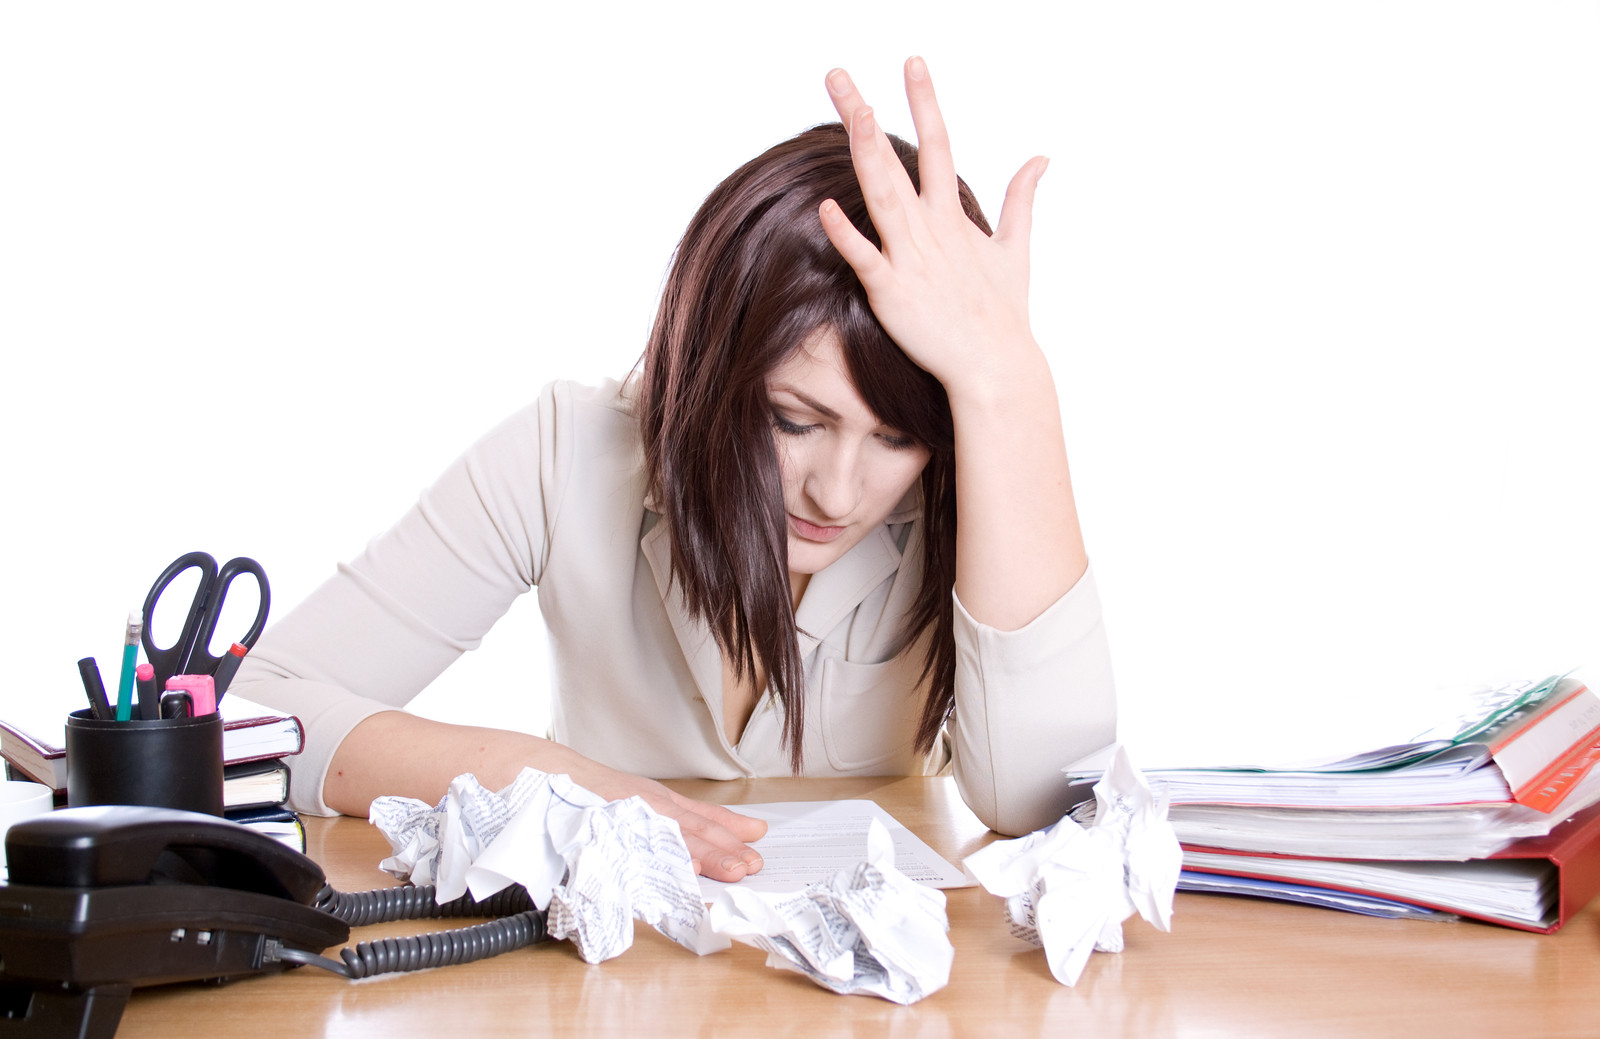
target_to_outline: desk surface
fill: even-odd
[[[1248,1036],[1488,1035],[1591,1036],[1600,1031],[1600,907],[1590,907],[1555,935],[1542,936],[1479,924],[1376,920],[1327,910],[1208,895],[1179,894],[1172,933],[1163,935],[1136,917],[1125,923],[1126,950],[1118,955],[1095,953],[1076,988],[1061,986],[1050,975],[1042,953],[1009,936],[997,899],[975,887],[947,892],[955,964],[949,986],[910,1008],[867,997],[837,997],[788,972],[766,968],[763,954],[744,945],[699,959],[642,926],[630,951],[607,963],[587,966],[568,943],[550,943],[469,965],[353,983],[310,968],[217,987],[181,986],[135,990],[118,1039],[207,1037],[253,1034],[325,1037],[439,1035],[466,1039],[525,1034],[733,1034],[803,1023],[806,1033],[957,1036],[993,1033],[996,1021],[1017,1035]],[[883,779],[672,783],[688,795],[727,803],[870,797],[954,862],[993,838],[962,805],[949,779]],[[364,890],[391,882],[375,866],[388,849],[380,834],[361,820],[308,820],[309,851],[341,891]],[[352,941],[439,926],[404,923],[358,928]]]

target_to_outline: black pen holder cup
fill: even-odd
[[[69,714],[66,727],[67,799],[70,807],[119,804],[173,808],[220,816],[223,812],[222,721],[216,713],[196,717],[150,720],[104,721],[93,718],[87,709]]]

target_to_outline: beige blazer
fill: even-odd
[[[232,685],[240,695],[299,715],[307,730],[306,751],[293,761],[291,805],[298,811],[331,815],[320,794],[330,759],[345,734],[373,712],[401,708],[458,656],[476,645],[517,596],[536,586],[552,645],[552,738],[608,765],[654,778],[693,777],[721,779],[790,774],[779,706],[769,698],[758,707],[737,744],[728,743],[721,723],[722,661],[707,626],[690,616],[669,580],[669,540],[646,496],[641,450],[630,395],[615,382],[595,388],[557,382],[460,457],[400,521],[266,633]],[[1019,632],[1002,632],[976,623],[956,601],[956,716],[932,760],[914,753],[912,742],[923,699],[920,649],[890,654],[920,577],[920,508],[909,498],[884,526],[810,581],[796,615],[806,675],[804,769],[807,775],[920,774],[952,764],[962,796],[983,822],[1004,833],[1024,833],[1058,819],[1066,802],[1061,767],[1115,739],[1114,691],[1098,601],[1091,574]]]

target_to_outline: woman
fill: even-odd
[[[307,752],[296,762],[292,803],[302,811],[362,813],[383,793],[437,800],[452,777],[468,770],[493,789],[527,766],[563,773],[610,799],[637,794],[679,822],[699,872],[731,881],[759,869],[760,822],[670,793],[656,777],[921,773],[952,763],[964,799],[988,826],[1015,835],[1054,821],[1064,806],[1059,767],[1114,739],[1114,699],[1099,610],[1076,518],[1055,390],[1027,317],[1029,208],[1045,160],[1033,159],[1013,179],[994,235],[956,174],[927,68],[913,57],[905,79],[921,153],[887,137],[842,69],[826,80],[843,125],[813,129],[753,160],[716,189],[695,217],[674,260],[640,377],[595,389],[555,383],[461,458],[399,523],[266,635],[234,684],[239,694],[295,712],[308,727]],[[431,722],[397,710],[495,622],[516,595],[537,584],[555,660],[552,738]]]

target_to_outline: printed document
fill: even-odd
[[[763,870],[736,883],[739,888],[768,891],[796,891],[867,860],[869,825],[875,818],[886,828],[892,841],[895,867],[912,880],[927,887],[946,888],[969,886],[975,883],[961,868],[944,859],[876,803],[865,800],[728,805],[731,810],[769,822],[769,831],[754,847],[763,855]],[[730,885],[701,877],[699,886],[707,902]]]

